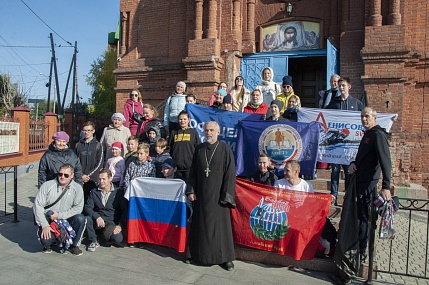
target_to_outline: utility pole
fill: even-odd
[[[56,60],[54,43],[53,38],[53,36],[51,32],[50,34],[51,47],[53,62],[54,73],[55,79],[55,83],[57,99],[58,102],[61,102],[59,85],[58,74]],[[59,108],[58,113],[58,119],[60,123],[61,127],[61,131],[65,130],[64,129],[63,120],[63,109],[61,108]]]

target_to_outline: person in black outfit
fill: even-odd
[[[112,174],[110,170],[106,169],[101,169],[99,173],[99,186],[95,188],[91,191],[87,202],[84,207],[84,211],[87,221],[87,229],[88,237],[91,241],[86,250],[92,252],[99,246],[97,239],[97,231],[102,233],[107,242],[113,242],[118,245],[122,242],[123,238],[122,229],[126,229],[127,217],[128,212],[123,190],[120,188],[115,188],[112,182]]]
[[[279,179],[278,178],[273,172],[269,170],[269,166],[271,165],[271,160],[270,156],[264,153],[263,153],[259,155],[258,162],[258,170],[255,174],[245,179],[251,181],[266,185],[273,186],[275,182]]]

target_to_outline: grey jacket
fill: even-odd
[[[36,223],[43,228],[50,225],[46,218],[46,212],[50,209],[59,213],[58,219],[67,219],[75,215],[82,213],[84,203],[82,186],[72,180],[68,186],[65,195],[54,205],[49,209],[44,209],[44,207],[55,202],[64,189],[58,184],[58,180],[54,179],[43,183],[36,196],[33,207]]]

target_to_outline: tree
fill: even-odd
[[[116,51],[112,49],[107,49],[102,56],[96,59],[91,65],[91,69],[86,78],[86,82],[92,87],[92,101],[94,108],[94,115],[97,117],[109,117],[116,111],[116,92],[115,94],[116,81],[113,72],[117,67],[117,58]]]
[[[17,83],[12,83],[9,75],[5,74],[0,74],[0,111],[1,115],[8,113],[15,107],[19,106],[24,104],[25,100],[25,95],[20,91]]]

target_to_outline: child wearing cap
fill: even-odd
[[[167,179],[179,179],[184,180],[184,178],[177,171],[176,163],[175,163],[174,159],[170,158],[167,158],[162,165],[162,171],[163,177],[165,177]]]
[[[125,190],[126,192],[132,180],[139,177],[155,177],[156,171],[155,166],[149,154],[149,145],[144,143],[138,145],[137,150],[137,160],[132,161],[126,171],[125,179],[124,181]]]
[[[115,187],[123,187],[124,183],[123,179],[125,170],[125,161],[122,155],[123,148],[123,144],[120,142],[114,142],[112,145],[111,150],[113,157],[109,158],[106,163],[105,168],[109,169],[112,173],[112,178],[113,176],[112,182]]]

